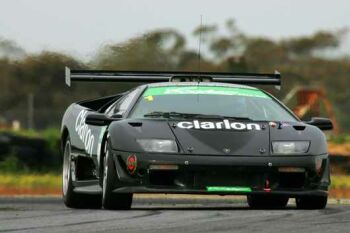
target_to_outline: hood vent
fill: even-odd
[[[306,126],[300,125],[294,125],[293,128],[298,131],[302,131],[305,130]]]
[[[142,122],[129,122],[127,123],[133,127],[141,127],[142,126]]]

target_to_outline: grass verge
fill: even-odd
[[[331,189],[350,189],[350,175],[333,175],[331,178]]]
[[[27,188],[25,189],[31,188],[35,189],[36,188],[47,188],[51,189],[60,188],[62,183],[61,176],[61,174],[53,174],[47,173],[49,174],[4,174],[0,175],[0,187],[17,188]]]

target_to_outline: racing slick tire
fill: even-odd
[[[63,159],[62,185],[63,200],[65,205],[70,208],[92,209],[96,209],[101,208],[101,195],[97,194],[89,194],[75,193],[74,188],[72,174],[72,164],[73,164],[71,152],[71,145],[69,136],[66,141],[64,150]]]
[[[247,197],[247,201],[250,208],[255,209],[281,209],[285,208],[288,202],[289,198],[284,196],[275,196],[255,195],[248,195]]]
[[[296,205],[298,209],[323,209],[326,207],[328,199],[328,196],[306,196],[304,197],[297,197],[296,200]]]
[[[119,180],[118,180],[116,171],[112,155],[110,152],[109,144],[107,138],[107,142],[105,144],[105,155],[103,161],[104,170],[103,168],[102,197],[102,205],[104,209],[113,210],[127,210],[131,208],[132,201],[133,197],[133,193],[113,193],[113,191],[118,185]]]

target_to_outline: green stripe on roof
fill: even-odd
[[[195,95],[199,94],[212,95],[226,95],[243,96],[247,96],[264,98],[268,98],[270,97],[260,90],[256,89],[252,89],[233,87],[208,86],[168,86],[164,87],[150,87],[144,92],[143,96],[150,96],[173,95]]]

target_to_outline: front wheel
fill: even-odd
[[[300,197],[296,198],[296,204],[298,209],[323,209],[326,207],[328,199],[328,196],[306,196],[304,197]]]
[[[105,144],[104,158],[103,167],[104,165],[102,188],[103,192],[102,199],[102,204],[104,209],[117,210],[123,209],[125,210],[131,208],[132,201],[133,195],[132,193],[113,193],[113,191],[118,185],[118,180],[113,159],[110,150],[108,140]]]
[[[287,204],[289,199],[288,197],[280,196],[274,196],[256,195],[248,195],[247,197],[247,201],[250,208],[257,209],[280,209],[285,208]]]

